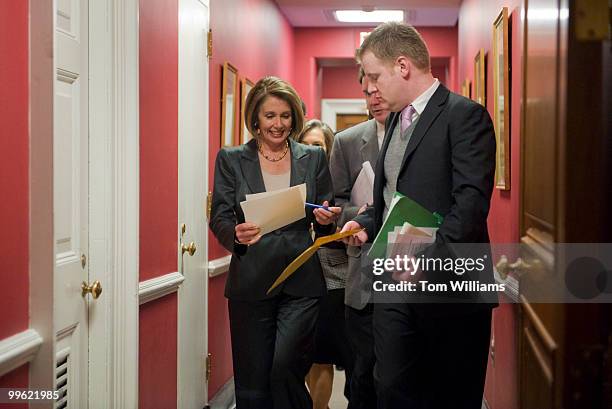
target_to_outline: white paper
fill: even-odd
[[[263,235],[292,223],[305,217],[306,183],[289,188],[249,195],[246,201],[241,202],[241,206],[245,216],[245,221],[253,223],[259,226]]]
[[[436,234],[438,228],[434,228],[416,227],[407,222],[405,222],[402,227],[396,226],[393,232],[388,232],[388,237],[387,258],[393,258],[398,255],[402,256],[412,257],[430,245],[435,242]]]
[[[355,182],[351,191],[351,203],[356,206],[360,207],[366,204],[373,204],[373,198],[374,172],[369,161],[367,161],[362,164],[362,168]]]

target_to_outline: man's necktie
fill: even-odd
[[[411,105],[410,105],[403,110],[402,109],[401,116],[401,132],[404,133],[406,129],[408,129],[411,125],[413,121],[413,116],[416,112],[415,108]]]

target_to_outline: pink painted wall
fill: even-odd
[[[139,351],[140,355],[139,368],[139,409],[169,409],[177,407],[177,367],[176,363],[177,349],[177,320],[178,306],[177,293],[173,293],[159,299],[143,304],[140,309],[139,320]]]
[[[8,373],[0,378],[0,388],[27,388],[29,384],[29,364],[26,364]],[[0,404],[0,408],[5,409],[28,409],[28,403],[10,404],[4,403],[6,404]]]
[[[139,29],[140,180],[140,281],[177,271],[178,193],[178,0],[140,0]],[[177,397],[177,294],[172,294],[140,307],[139,333],[139,407],[143,409],[156,408],[176,408]]]
[[[29,13],[27,1],[11,2],[3,0],[0,4],[0,73],[0,150],[4,154],[0,164],[0,189],[8,199],[0,200],[0,281],[0,311],[5,312],[0,322],[0,340],[9,337],[27,329],[29,325],[29,254],[28,250],[29,236],[29,61]],[[24,365],[0,378],[0,387],[28,387],[28,366]],[[24,404],[10,407],[28,407]],[[6,312],[10,310],[10,317]]]
[[[177,270],[178,199],[178,0],[140,0],[140,79],[140,251],[140,279],[143,280],[166,274]]]
[[[321,91],[318,83],[319,69],[316,59],[325,58],[353,58],[355,51],[359,44],[359,32],[364,31],[371,31],[371,28],[349,27],[351,28],[295,28],[295,54],[294,63],[295,71],[294,75],[296,89],[307,105],[309,110],[309,117],[320,117],[320,99]],[[445,57],[450,58],[449,83],[452,90],[458,90],[458,83],[456,79],[457,49],[457,28],[419,27],[419,31],[428,45],[432,58]]]
[[[522,32],[520,16],[522,0],[464,0],[460,10],[458,29],[459,57],[458,82],[463,82],[466,77],[473,81],[473,60],[479,49],[484,48],[487,54],[486,87],[486,101],[489,112],[493,117],[493,69],[491,56],[493,51],[492,40],[492,24],[504,6],[508,7],[511,23],[510,35],[511,51],[511,108],[510,129],[511,191],[494,190],[488,222],[492,243],[517,243],[519,238],[520,168],[520,125]],[[485,396],[492,409],[511,409],[518,408],[517,393],[517,348],[516,327],[517,323],[516,308],[515,304],[502,304],[494,313],[495,355],[495,366],[490,361],[487,373]]]
[[[291,27],[272,0],[211,0],[211,26],[213,33],[213,56],[210,62],[210,126],[209,159],[210,167],[209,176],[210,191],[213,187],[214,163],[220,145],[221,81],[222,64],[227,61],[237,67],[241,78],[247,77],[254,82],[266,75],[274,75],[291,82],[293,78],[294,33]],[[216,392],[233,376],[229,332],[227,304],[223,294],[226,277],[223,275],[209,280],[209,351],[212,355],[213,368],[209,385],[209,398],[213,397]],[[228,254],[217,242],[213,235],[209,232],[209,259],[212,260]]]
[[[322,79],[321,98],[364,98],[364,96],[358,81],[358,73],[359,69],[356,65],[355,67],[322,67]]]

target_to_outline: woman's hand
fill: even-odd
[[[323,225],[329,225],[337,220],[342,211],[342,207],[328,207],[329,205],[328,201],[324,201],[322,205],[327,207],[327,210],[322,208],[313,209],[313,213],[318,224]]]
[[[345,223],[341,232],[344,232],[352,230],[361,229],[359,232],[343,239],[342,241],[346,244],[352,246],[362,246],[368,239],[367,233],[360,224],[352,220],[346,223]]]
[[[236,242],[247,246],[252,245],[258,242],[261,238],[260,227],[253,223],[245,222],[235,226],[235,232]]]

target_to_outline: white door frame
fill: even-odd
[[[179,251],[177,256],[179,268],[184,280],[178,291],[177,360],[177,408],[201,408],[207,404],[206,357],[208,350],[207,337],[208,287],[208,232],[205,219],[206,199],[208,188],[209,94],[209,63],[207,55],[207,32],[210,27],[210,0],[179,0],[178,119],[178,150],[179,154],[178,185],[178,222],[187,226],[183,233],[179,227],[179,246],[193,242],[198,250],[192,255]]]
[[[138,26],[139,0],[96,0],[90,2],[90,134],[92,158],[90,162],[90,210],[93,219],[100,222],[90,223],[90,281],[100,280],[104,291],[90,314],[90,378],[89,397],[90,407],[138,407],[138,317],[139,311],[138,292],[139,272],[138,268],[139,242],[139,135]]]
[[[92,354],[98,354],[106,365],[100,378],[104,384],[90,390],[90,397],[97,405],[106,401],[105,407],[138,407],[138,343],[138,238],[139,192],[138,25],[139,0],[95,0],[91,6],[90,46],[91,76],[101,83],[91,83],[90,106],[96,114],[89,132],[99,138],[101,160],[90,169],[99,174],[101,169],[109,170],[102,182],[108,190],[105,200],[94,211],[105,216],[103,228],[94,227],[95,234],[101,234],[107,244],[103,253],[94,255],[109,269],[102,272],[108,281],[103,285],[108,308],[99,308],[90,328],[107,340],[99,351],[94,343]],[[45,340],[30,364],[30,389],[49,390],[54,389],[55,347],[53,305],[54,255],[53,207],[47,204],[53,203],[53,114],[55,67],[53,55],[55,27],[55,3],[30,0],[30,97],[30,208],[29,212],[30,314],[30,327]],[[53,402],[48,401],[35,405],[41,408],[53,408]],[[93,280],[100,271],[91,271]]]
[[[321,115],[322,121],[331,127],[334,132],[336,131],[337,127],[336,118],[337,114],[368,114],[365,99],[321,99]]]

